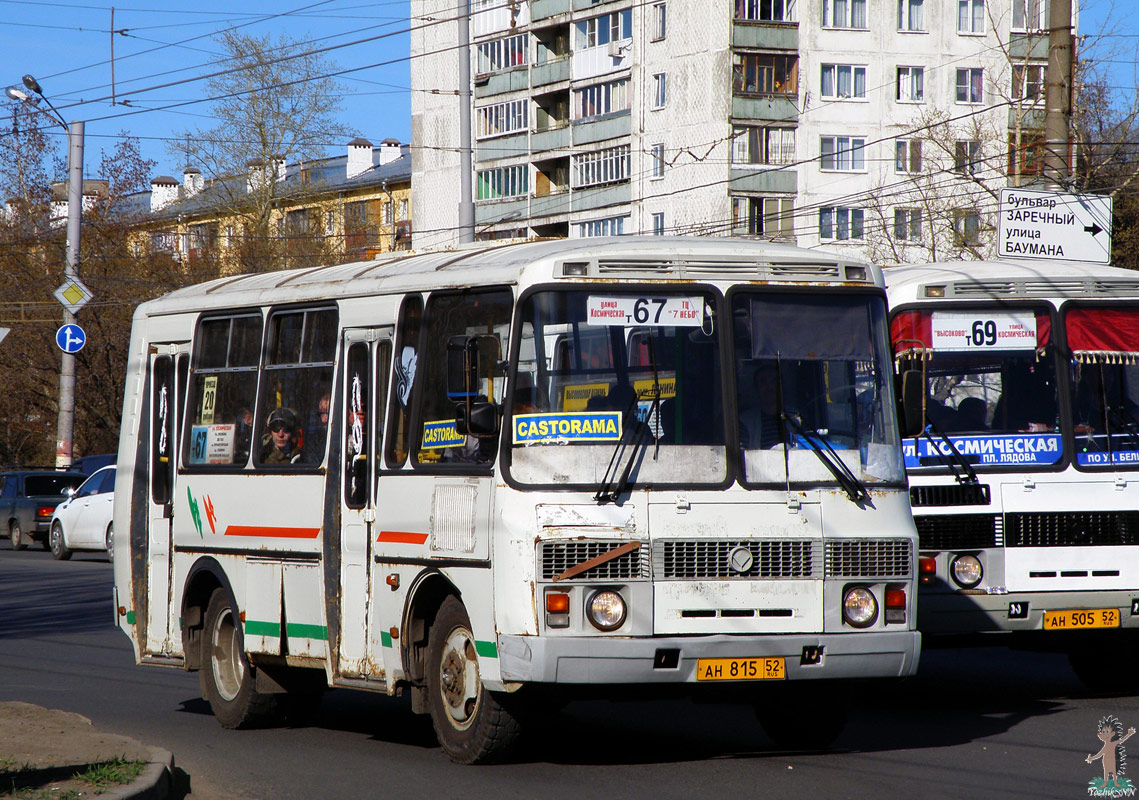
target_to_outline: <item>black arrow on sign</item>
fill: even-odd
[[[1090,233],[1094,236],[1103,231],[1103,230],[1098,224],[1094,223],[1090,226],[1084,226],[1084,231]]]

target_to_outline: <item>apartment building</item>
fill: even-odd
[[[1047,0],[472,0],[469,24],[475,221],[478,238],[514,235],[587,236],[636,233],[756,236],[868,255],[887,263],[986,254],[992,246],[998,188],[1036,180],[1043,118],[1043,77],[1047,54]],[[447,245],[457,241],[459,195],[458,28],[455,6],[440,0],[412,0],[412,182],[417,212],[417,245]]]

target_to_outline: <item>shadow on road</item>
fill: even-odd
[[[22,552],[2,552],[3,566],[0,572],[0,638],[29,638],[47,634],[68,634],[92,632],[113,627],[112,585],[113,578],[111,565],[102,554],[77,554],[64,570],[50,568],[51,555],[36,546]]]

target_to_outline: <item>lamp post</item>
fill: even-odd
[[[27,92],[13,85],[4,91],[9,98],[24,102],[44,114],[64,128],[68,139],[68,209],[65,275],[66,280],[78,280],[82,202],[84,127],[83,121],[73,121],[68,126],[43,92],[35,78],[24,74],[22,81],[24,87],[44,100],[53,113],[49,113],[38,106]],[[58,470],[70,468],[72,461],[75,403],[75,354],[64,352],[61,359],[55,465]],[[63,325],[75,324],[75,315],[65,307],[63,314]]]

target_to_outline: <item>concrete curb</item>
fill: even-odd
[[[164,800],[170,793],[172,786],[174,759],[173,754],[163,748],[152,747],[148,764],[138,778],[130,784],[101,793],[98,797],[102,800]]]

